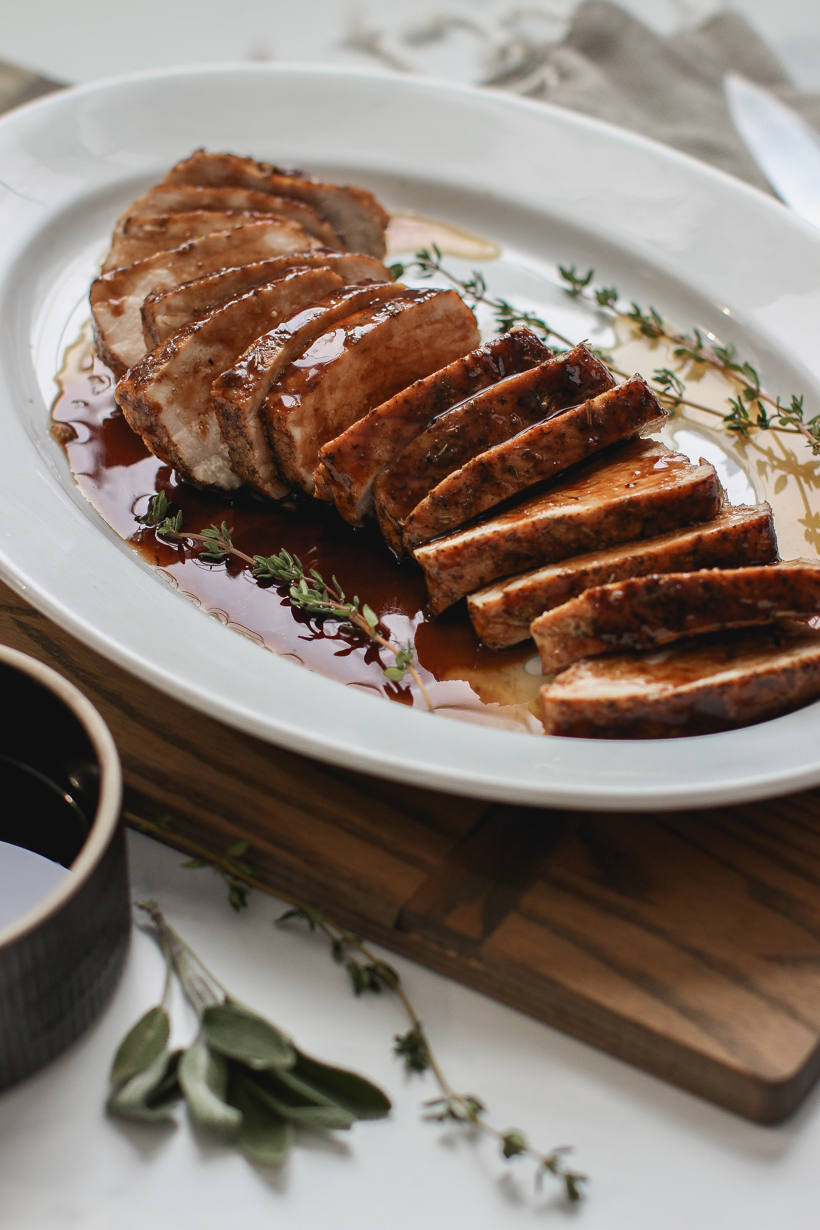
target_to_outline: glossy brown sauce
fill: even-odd
[[[418,669],[436,707],[448,715],[536,732],[537,695],[542,679],[523,668],[536,652],[531,642],[510,650],[490,651],[479,643],[462,604],[434,622],[427,613],[424,576],[413,562],[398,562],[382,540],[374,521],[360,530],[349,526],[331,506],[305,498],[279,505],[258,500],[244,491],[232,496],[193,488],[153,455],[128,426],[113,398],[114,378],[94,354],[89,331],[68,350],[57,382],[60,390],[52,409],[54,435],[64,444],[71,469],[83,494],[112,528],[183,593],[210,614],[278,654],[291,657],[315,672],[411,706],[425,704],[407,675],[399,685],[386,681],[381,668],[392,664],[391,656],[383,651],[380,658],[360,634],[334,621],[317,621],[291,608],[284,589],[256,583],[240,562],[209,566],[197,559],[195,549],[165,543],[136,521],[155,492],[165,491],[173,511],[182,510],[185,529],[196,533],[212,523],[226,521],[237,547],[251,555],[268,555],[286,549],[328,579],[335,575],[348,597],[358,596],[372,607],[394,642],[414,642]]]

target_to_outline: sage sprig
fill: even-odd
[[[234,999],[175,930],[168,925],[155,901],[137,904],[151,918],[166,959],[166,980],[161,1004],[147,1012],[128,1033],[117,1051],[111,1070],[112,1092],[106,1105],[110,1113],[142,1122],[170,1121],[174,1106],[184,1098],[190,1117],[199,1129],[235,1144],[254,1164],[279,1165],[286,1159],[297,1127],[313,1130],[348,1129],[358,1119],[385,1118],[392,1105],[379,1087],[353,1072],[331,1066],[302,1053],[281,1030]],[[173,971],[200,1022],[196,1038],[186,1050],[169,1051],[170,1022],[165,1006]]]
[[[763,387],[758,369],[738,355],[733,344],[723,345],[715,336],[696,327],[689,334],[672,327],[652,305],[645,309],[633,301],[624,305],[616,287],[593,285],[594,269],[581,273],[574,266],[558,265],[558,273],[567,294],[574,299],[583,300],[608,319],[624,322],[649,341],[661,341],[670,346],[678,368],[659,367],[648,381],[659,399],[672,410],[685,406],[720,418],[726,429],[747,439],[753,430],[774,431],[803,436],[816,456],[820,454],[820,414],[806,419],[803,395],[791,394],[787,401],[771,394]],[[469,278],[460,279],[444,266],[440,250],[434,244],[431,249],[421,249],[407,265],[393,266],[397,278],[410,271],[425,279],[437,276],[445,278],[473,309],[480,303],[490,308],[499,333],[523,324],[560,344],[556,349],[571,348],[574,343],[537,314],[518,309],[506,299],[490,295],[484,275],[474,270]],[[706,368],[728,381],[734,392],[727,397],[729,412],[725,414],[690,398],[686,379]],[[615,366],[610,355],[598,353],[617,375],[628,376]]]
[[[439,1086],[440,1096],[424,1103],[426,1119],[437,1122],[452,1121],[487,1135],[499,1142],[501,1155],[507,1160],[525,1156],[535,1163],[535,1184],[539,1189],[546,1174],[562,1182],[567,1198],[573,1203],[583,1195],[588,1176],[567,1167],[566,1160],[571,1148],[562,1145],[544,1154],[531,1146],[526,1136],[517,1129],[498,1130],[487,1121],[485,1104],[475,1095],[457,1093],[446,1077],[432,1048],[425,1028],[408,995],[395,968],[372,952],[365,942],[332,920],[319,908],[294,902],[277,921],[280,926],[292,920],[299,921],[328,938],[332,960],[345,966],[354,994],[387,990],[395,993],[408,1019],[409,1027],[405,1033],[394,1035],[393,1053],[401,1058],[409,1074],[431,1073]],[[210,867],[225,879],[236,874],[236,865],[230,856],[213,855],[188,837],[173,832],[173,844],[196,857],[182,866]],[[166,840],[171,832],[169,818],[162,815],[160,824],[126,811],[125,818],[145,833]],[[243,875],[247,890],[258,889],[267,894],[282,897],[254,874],[247,862],[250,871]]]
[[[205,528],[200,534],[184,531],[182,511],[172,513],[165,491],[152,496],[146,513],[136,517],[137,522],[153,530],[159,538],[200,544],[199,559],[210,564],[220,564],[231,558],[238,559],[249,567],[254,578],[260,582],[272,581],[287,588],[287,598],[292,606],[316,618],[336,620],[347,624],[366,636],[370,641],[393,655],[392,665],[383,668],[383,675],[392,682],[401,682],[409,672],[431,713],[434,706],[415,665],[415,652],[412,644],[397,645],[382,634],[378,617],[371,607],[357,596],[348,600],[335,575],[329,584],[315,568],[307,572],[299,558],[285,550],[269,556],[249,555],[235,546],[226,522]]]

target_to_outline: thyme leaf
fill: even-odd
[[[408,1031],[394,1036],[394,1053],[402,1059],[408,1072],[418,1074],[431,1073],[439,1086],[440,1096],[425,1102],[425,1118],[436,1122],[453,1121],[473,1128],[495,1139],[500,1146],[501,1155],[508,1160],[520,1155],[527,1156],[536,1165],[536,1186],[540,1187],[544,1174],[550,1174],[562,1183],[568,1200],[575,1203],[581,1197],[586,1176],[569,1168],[563,1160],[568,1148],[562,1147],[545,1154],[532,1147],[520,1131],[499,1131],[485,1119],[486,1107],[476,1095],[458,1093],[450,1084],[437,1059],[424,1026],[407,994],[395,969],[377,957],[361,939],[333,921],[318,908],[299,905],[287,910],[277,921],[280,925],[292,920],[305,921],[311,930],[321,932],[329,942],[332,959],[345,962],[356,996],[368,991],[380,991],[386,986],[394,991],[410,1022]]]
[[[806,419],[802,395],[791,394],[787,405],[764,389],[758,370],[748,361],[739,359],[732,344],[725,344],[695,326],[690,333],[680,332],[667,323],[654,306],[642,307],[636,301],[623,305],[616,286],[594,286],[594,269],[580,272],[574,265],[556,267],[568,298],[586,301],[607,318],[626,322],[643,338],[668,344],[679,368],[658,367],[648,382],[661,401],[672,410],[684,405],[721,418],[725,429],[748,439],[754,429],[802,435],[815,455],[820,455],[820,415]],[[470,276],[462,280],[444,266],[440,250],[436,245],[419,250],[411,261],[399,268],[398,276],[414,271],[420,278],[444,277],[472,309],[481,303],[491,309],[497,330],[502,333],[522,324],[569,349],[575,344],[535,313],[519,309],[505,299],[490,294],[484,275],[475,269]],[[699,369],[709,369],[724,378],[735,391],[727,396],[728,411],[724,413],[696,402],[688,396],[687,378]],[[611,357],[597,350],[593,351],[604,363],[613,366]],[[618,376],[626,374],[612,367]]]
[[[152,528],[159,538],[199,545],[198,558],[205,563],[218,565],[232,558],[243,562],[257,582],[271,582],[287,587],[287,598],[291,606],[315,618],[339,620],[357,630],[380,648],[392,654],[393,659],[389,666],[382,668],[384,676],[391,682],[400,683],[409,674],[418,688],[430,713],[435,709],[415,664],[415,651],[411,644],[397,645],[380,631],[380,620],[371,607],[357,596],[348,599],[335,576],[327,583],[316,569],[306,570],[301,560],[284,549],[277,554],[249,556],[235,545],[226,521],[208,526],[198,534],[184,530],[182,511],[172,514],[164,491],[159,491],[150,501],[148,511],[136,519],[147,528]]]

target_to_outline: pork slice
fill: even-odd
[[[103,272],[133,264],[158,252],[173,249],[192,239],[214,232],[234,230],[251,222],[267,220],[271,215],[248,212],[200,211],[186,213],[139,217],[128,220],[122,233],[115,234],[110,252],[102,267]]]
[[[404,551],[404,522],[425,497],[449,475],[480,454],[535,423],[613,387],[615,381],[605,367],[583,346],[498,382],[441,414],[382,471],[374,483],[374,501],[380,528],[388,543],[398,555]]]
[[[277,217],[233,230],[208,234],[167,252],[162,252],[130,266],[103,274],[92,283],[90,297],[98,353],[102,361],[117,375],[121,375],[144,356],[146,349],[143,335],[141,309],[148,294],[154,290],[176,286],[217,270],[263,260],[304,249],[305,241],[302,229]]]
[[[406,290],[400,296],[355,313],[323,333],[284,370],[265,401],[264,414],[269,440],[281,474],[296,486],[312,494],[319,449],[364,415],[416,380],[448,364],[477,346],[479,336],[474,316],[455,292],[427,288]]]
[[[546,674],[553,674],[582,658],[628,649],[651,649],[679,639],[727,629],[766,624],[784,618],[807,618],[820,613],[820,564],[783,568],[775,564],[634,577],[591,589],[535,619],[530,627]]]
[[[416,549],[413,553],[425,572],[432,612],[436,615],[461,598],[496,579],[562,560],[589,550],[641,538],[676,527],[715,518],[722,502],[722,489],[713,465],[703,461],[697,465],[657,441],[635,440],[595,458],[549,484],[545,490],[517,501],[509,510]]]
[[[317,211],[303,202],[240,188],[209,188],[192,185],[161,185],[151,189],[132,204],[119,220],[115,229],[115,235],[123,233],[129,221],[138,217],[182,213],[205,210],[218,212],[249,211],[284,217],[302,226],[306,232],[334,251],[344,250],[344,245],[332,226],[320,217]]]
[[[642,377],[636,376],[621,385],[538,423],[475,457],[434,487],[404,521],[403,534],[406,546],[411,550],[425,542],[448,533],[537,483],[552,476],[615,443],[638,435],[644,436],[661,428],[668,415]]]
[[[549,348],[529,329],[521,328],[491,341],[427,377],[416,382],[371,412],[323,447],[315,476],[317,496],[334,502],[341,515],[352,524],[359,525],[373,506],[373,485],[376,477],[411,441],[425,430],[436,416],[468,397],[510,375],[531,368],[553,356]]]
[[[274,497],[282,483],[279,470],[272,453],[261,410],[271,389],[287,366],[333,324],[366,307],[400,297],[406,293],[406,287],[392,282],[371,282],[341,287],[316,303],[302,309],[259,338],[213,384],[212,395],[222,436],[227,445],[233,470],[242,481],[261,494]],[[372,258],[341,257],[338,262]]]
[[[240,187],[302,201],[309,205],[330,223],[350,251],[361,252],[382,258],[386,250],[384,237],[389,217],[370,192],[359,188],[329,184],[299,173],[293,173],[263,162],[224,153],[208,153],[201,149],[171,169],[165,177],[164,184],[192,184],[207,187]]]
[[[755,506],[733,506],[725,504],[711,522],[672,531],[637,542],[632,542],[574,557],[497,583],[468,596],[468,613],[478,636],[489,648],[502,649],[530,638],[530,623],[545,611],[552,610],[589,589],[629,577],[658,573],[692,571],[704,568],[771,563],[779,557],[771,507],[766,503]]]
[[[540,690],[546,734],[586,738],[659,738],[701,734],[744,726],[776,717],[820,698],[820,633],[798,623],[762,629],[717,634],[651,653],[625,653],[578,662]]]
[[[239,487],[240,481],[231,468],[228,450],[221,436],[211,396],[211,384],[247,346],[250,340],[305,304],[327,293],[342,280],[329,269],[297,269],[292,269],[272,283],[258,287],[233,300],[175,334],[132,368],[116,387],[115,398],[131,428],[143,437],[149,449],[184,476],[201,484],[229,490]],[[285,495],[288,489],[282,484],[278,495]]]
[[[390,272],[375,258],[359,254],[343,254],[320,247],[310,251],[296,252],[288,255],[221,270],[179,285],[151,292],[146,298],[142,311],[144,336],[149,348],[158,345],[174,332],[226,300],[271,280],[295,265],[333,268],[347,285],[367,281],[392,282]]]

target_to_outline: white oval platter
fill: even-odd
[[[573,260],[685,326],[695,323],[741,345],[777,391],[801,390],[816,414],[820,374],[820,234],[771,198],[668,148],[571,112],[486,91],[391,75],[286,65],[196,68],[143,74],[104,81],[47,97],[0,119],[0,573],[19,593],[82,641],[164,692],[245,731],[308,756],[417,785],[531,805],[625,810],[688,807],[748,800],[820,784],[820,703],[759,726],[711,736],[651,742],[596,741],[544,738],[454,721],[387,703],[298,667],[227,630],[167,587],[103,522],[77,491],[61,450],[48,434],[51,380],[118,211],[177,160],[201,145],[297,166],[374,189],[386,204],[462,225],[500,244],[499,289],[538,302],[538,278],[552,309],[564,311],[552,271],[557,260]],[[809,508],[801,524],[777,525],[788,554],[806,554],[814,518]]]

